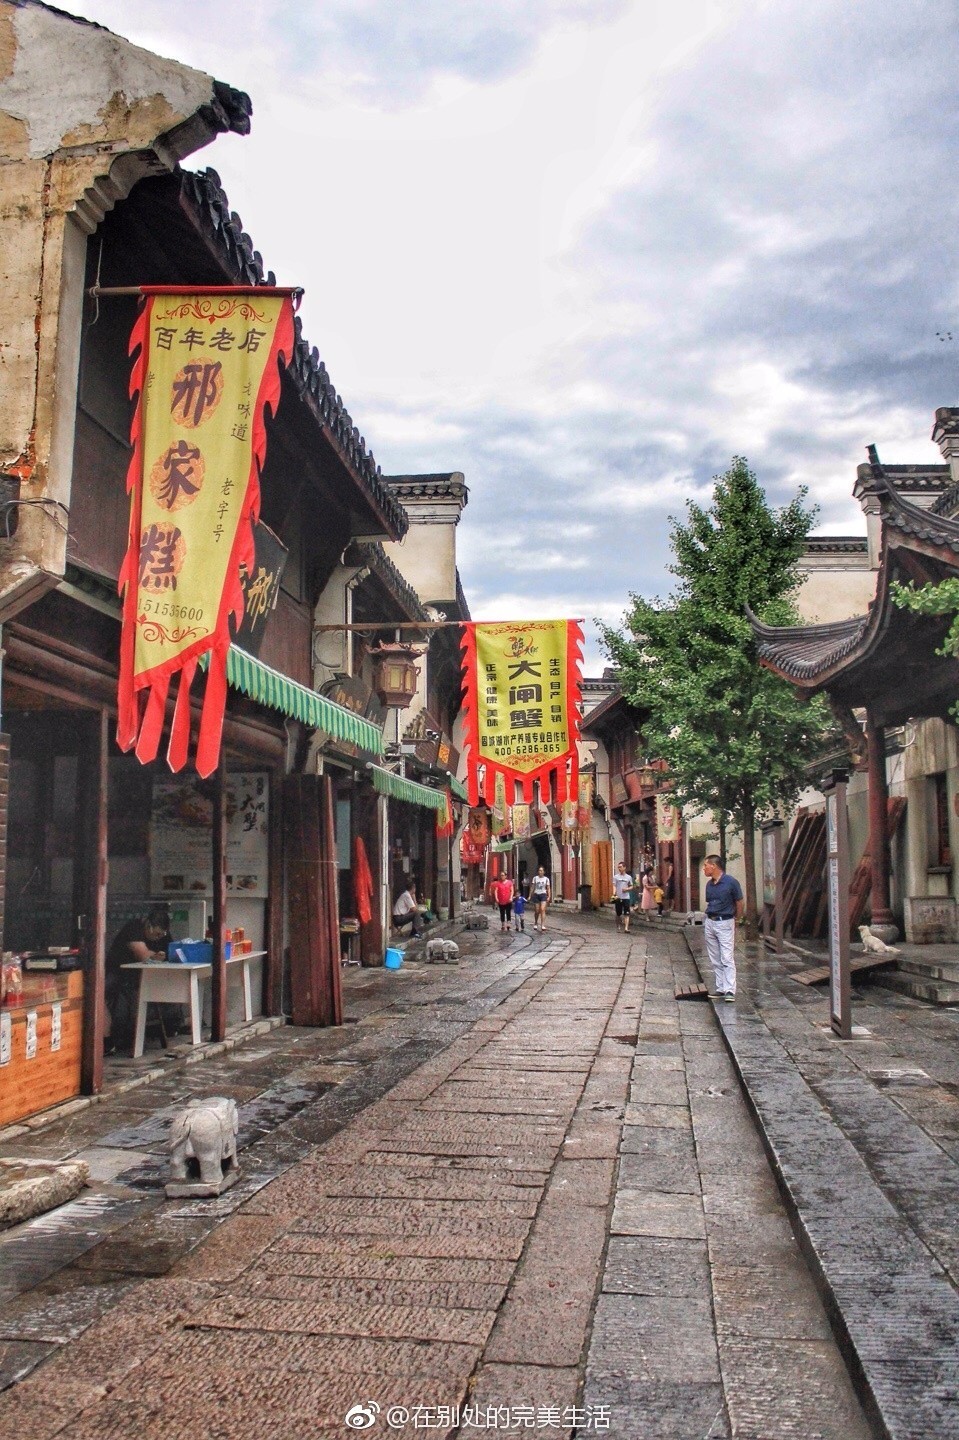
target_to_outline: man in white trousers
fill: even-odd
[[[704,872],[707,878],[705,889],[706,911],[704,926],[706,949],[714,973],[716,994],[727,1003],[734,1003],[736,991],[736,972],[734,952],[736,922],[742,919],[744,904],[741,886],[735,878],[726,874],[724,863],[719,855],[709,855],[704,862]]]

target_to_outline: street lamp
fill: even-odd
[[[382,704],[387,708],[406,709],[416,694],[420,669],[414,662],[423,653],[410,645],[399,642],[386,642],[371,648],[370,655],[373,661],[373,687]]]

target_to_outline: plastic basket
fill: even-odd
[[[403,951],[395,948],[387,948],[384,961],[385,968],[392,970],[397,970],[402,966],[403,960]]]

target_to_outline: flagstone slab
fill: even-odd
[[[240,1330],[426,1340],[441,1340],[470,1345],[483,1345],[492,1327],[494,1314],[484,1311],[355,1302],[347,1305],[264,1299],[253,1296],[234,1295],[213,1300],[190,1319],[189,1328]]]

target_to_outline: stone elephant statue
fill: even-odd
[[[195,1158],[199,1167],[201,1184],[220,1188],[225,1174],[238,1168],[237,1157],[238,1114],[235,1100],[223,1097],[214,1097],[193,1101],[174,1118],[170,1135],[171,1157],[171,1178],[175,1181],[188,1181],[187,1159]]]

